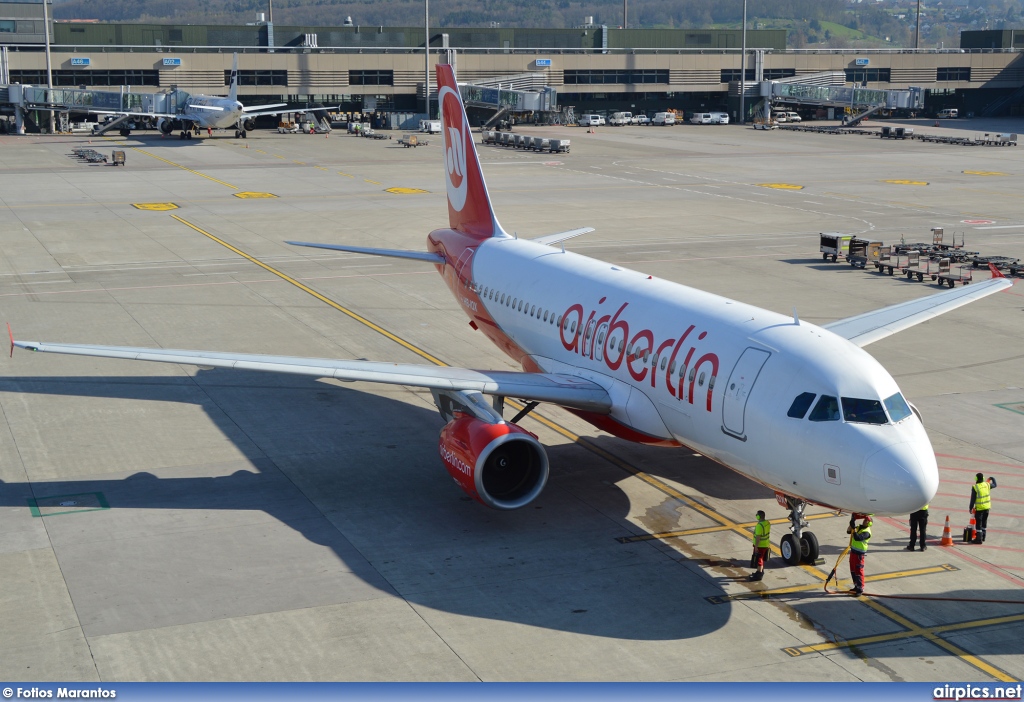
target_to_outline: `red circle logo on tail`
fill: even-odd
[[[447,177],[446,185],[449,203],[454,210],[461,212],[465,204],[467,196],[467,148],[466,139],[467,127],[458,94],[448,86],[442,86],[439,93],[443,122],[443,131]]]

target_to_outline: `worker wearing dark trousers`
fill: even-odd
[[[850,553],[850,571],[854,586],[850,592],[856,596],[860,596],[864,591],[865,563],[871,532],[872,519],[870,515],[865,515],[860,526],[853,526],[853,520],[851,520],[851,528],[847,530],[851,532]]]
[[[995,480],[992,476],[986,481],[982,473],[976,473],[976,482],[972,487],[969,509],[975,515],[976,525],[976,534],[972,543],[981,544],[986,540],[987,523],[991,505],[991,489],[998,487]]]
[[[910,544],[907,546],[907,550],[914,551],[917,538],[918,531],[920,531],[920,550],[923,551],[927,549],[926,540],[926,534],[929,512],[929,505],[925,505],[921,509],[910,514]]]
[[[749,580],[754,581],[759,581],[763,579],[764,571],[764,566],[769,554],[770,546],[770,522],[766,519],[766,515],[764,511],[759,510],[756,514],[758,521],[754,528],[753,545],[754,552],[753,554],[752,563],[756,563],[756,571],[749,576]]]

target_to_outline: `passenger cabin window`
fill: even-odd
[[[900,393],[897,393],[884,400],[884,404],[891,420],[895,423],[899,422],[912,414],[912,411],[907,403]]]
[[[846,421],[873,424],[887,424],[888,420],[880,400],[849,398],[843,397],[842,402],[843,415]]]
[[[823,395],[818,401],[808,417],[809,420],[818,422],[829,421],[838,421],[840,418],[838,399],[836,397]]]
[[[788,417],[799,419],[803,419],[811,405],[816,395],[815,393],[805,392],[796,397],[791,406],[787,414]]]

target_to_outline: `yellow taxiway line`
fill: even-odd
[[[238,187],[231,184],[182,165],[161,157],[137,147],[133,147],[136,151],[161,161],[178,168],[189,172],[237,191]]]

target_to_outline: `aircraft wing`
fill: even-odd
[[[244,108],[243,116],[248,117],[278,115],[287,113],[294,114],[304,114],[308,112],[327,111],[335,111],[340,109],[340,106],[305,108],[290,108],[286,106],[275,109],[268,110],[263,108],[271,107],[278,108],[277,105],[263,105]]]
[[[1004,277],[995,277],[988,281],[964,286],[858,315],[823,325],[824,328],[862,347],[967,304],[1012,286],[1012,282]]]
[[[569,375],[500,371],[486,371],[428,365],[386,363],[355,360],[342,360],[185,350],[69,344],[11,340],[14,346],[40,352],[194,365],[208,367],[261,371],[333,378],[345,381],[366,381],[443,390],[475,390],[483,393],[556,404],[567,407],[601,413],[611,411],[611,399],[607,391],[596,383]]]

